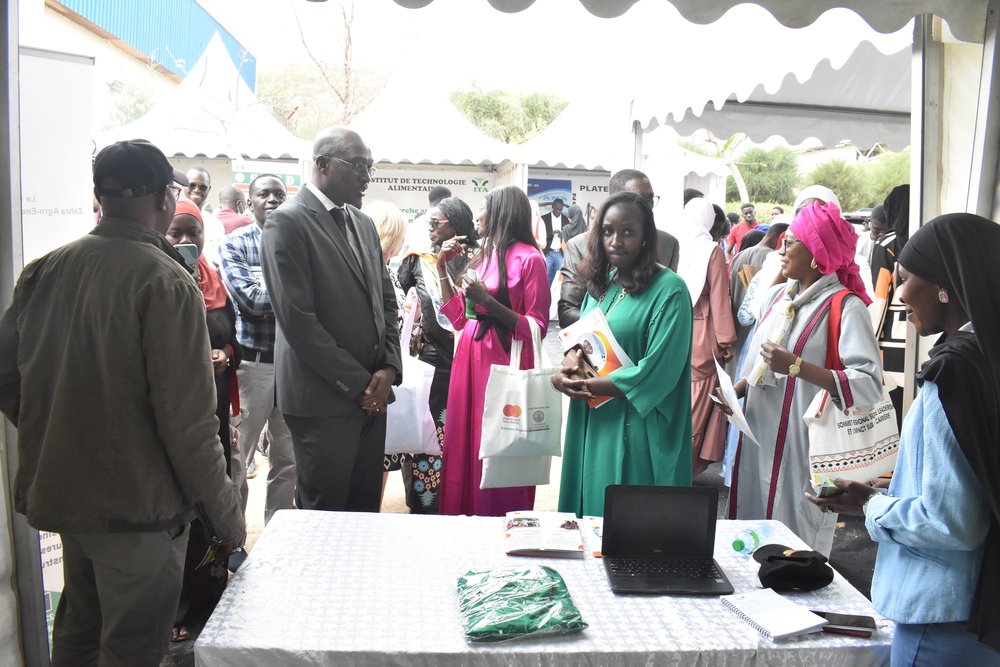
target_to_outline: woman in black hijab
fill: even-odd
[[[434,253],[410,253],[402,260],[397,275],[401,289],[406,293],[414,287],[420,309],[408,352],[435,368],[429,395],[428,406],[436,427],[439,445],[443,442],[447,400],[454,350],[454,330],[450,321],[439,312],[443,301],[437,265],[438,254],[443,243],[457,236],[462,239],[463,251],[447,262],[446,273],[454,281],[465,271],[471,257],[478,248],[478,240],[472,210],[460,197],[448,197],[427,211],[428,232]],[[438,514],[440,474],[442,461],[441,455],[411,454],[402,464],[407,506],[413,514]]]
[[[952,214],[936,218],[918,230],[898,255],[899,292],[909,321],[920,335],[942,334],[916,378],[922,390],[907,415],[902,431],[897,465],[886,496],[875,491],[885,480],[864,483],[836,480],[844,495],[812,501],[827,511],[865,513],[867,528],[879,547],[872,588],[872,601],[879,612],[897,622],[893,645],[892,665],[930,664],[1000,665],[1000,466],[1000,292],[1000,278],[995,269],[1000,246],[1000,225],[971,214]]]
[[[568,243],[572,238],[587,231],[587,227],[582,208],[575,204],[571,204],[568,210],[568,216],[571,222],[562,229],[561,234],[564,241]]]

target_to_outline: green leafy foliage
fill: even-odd
[[[736,162],[745,181],[749,197],[752,202],[792,202],[799,182],[797,173],[798,163],[795,153],[784,145],[768,150],[758,147],[749,148]],[[736,200],[740,199],[735,182],[730,177],[727,181],[727,200]]]
[[[910,183],[910,155],[908,149],[898,153],[889,153],[863,164],[850,164],[842,160],[837,160],[822,164],[812,171],[805,180],[806,184],[818,183],[829,187],[838,195],[844,211],[853,211],[881,203],[895,186]]]
[[[561,113],[569,102],[550,92],[533,92],[517,94],[504,90],[483,91],[475,82],[468,89],[451,93],[448,98],[462,114],[486,135],[509,144],[525,143],[543,130]]]
[[[145,82],[138,83],[114,81],[109,86],[108,100],[109,104],[107,116],[101,126],[103,130],[108,130],[123,126],[136,120],[147,113],[152,107],[155,101],[152,87]]]
[[[870,173],[869,180],[875,196],[874,205],[882,202],[892,189],[899,185],[910,183],[910,150],[908,148],[899,153],[889,153],[865,165]]]

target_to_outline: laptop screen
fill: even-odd
[[[718,491],[710,487],[684,487],[611,485],[606,489],[602,555],[612,557],[680,558],[713,558],[715,533],[717,515]]]

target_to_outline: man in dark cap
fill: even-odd
[[[35,529],[60,533],[63,545],[64,589],[56,610],[52,649],[52,665],[157,666],[165,653],[179,598],[189,523],[198,513],[224,553],[242,544],[245,532],[219,440],[214,378],[202,294],[179,254],[163,237],[175,213],[176,182],[186,186],[187,181],[150,142],[122,141],[102,149],[94,161],[94,192],[105,214],[92,232],[28,264],[18,280],[12,303],[0,321],[0,408],[17,428],[20,459],[14,486],[15,507]]]

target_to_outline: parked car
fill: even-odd
[[[871,214],[872,208],[868,207],[851,212],[843,212],[843,217],[855,227],[855,231],[860,234],[862,233],[864,224]]]

